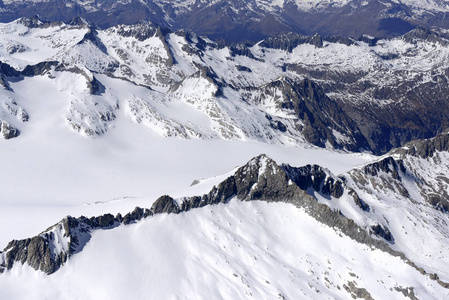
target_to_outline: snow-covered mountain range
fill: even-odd
[[[202,299],[218,298],[297,299],[449,299],[448,230],[449,93],[448,86],[449,37],[444,29],[418,27],[398,37],[381,39],[367,35],[357,38],[283,33],[249,44],[216,41],[188,30],[172,30],[145,22],[100,29],[79,17],[68,22],[44,22],[37,18],[23,18],[0,25],[0,183],[0,298],[74,299],[173,298]],[[354,2],[227,2],[233,14],[237,5],[255,5],[253,10],[241,10],[249,14],[263,7],[272,11],[294,4],[304,11],[321,13],[350,6]],[[200,6],[215,7],[223,2],[151,2],[155,9],[171,7],[174,17]],[[393,2],[436,15],[443,11],[443,2]],[[100,9],[96,2],[82,2],[93,13]],[[103,2],[119,8],[136,2]],[[3,8],[19,4],[3,1]],[[381,2],[364,1],[362,7]]]
[[[245,165],[229,173],[227,177],[204,195],[174,199],[169,196],[159,197],[149,209],[137,208],[125,215],[106,214],[98,217],[68,217],[33,238],[11,241],[0,255],[0,270],[6,278],[0,281],[0,288],[20,298],[35,288],[18,285],[36,270],[53,275],[33,280],[38,287],[43,284],[52,286],[41,298],[73,295],[77,298],[109,296],[118,300],[124,291],[117,287],[91,295],[91,288],[79,289],[86,284],[77,277],[90,269],[94,259],[97,267],[94,273],[110,282],[120,282],[124,273],[129,286],[138,287],[132,293],[140,297],[149,288],[152,296],[165,297],[207,298],[211,296],[228,298],[275,297],[290,299],[300,298],[357,299],[446,299],[449,295],[447,256],[448,247],[447,180],[440,162],[448,160],[449,134],[444,134],[432,139],[413,142],[375,161],[337,176],[317,165],[309,165],[299,168],[284,164],[280,165],[265,155],[256,156]],[[76,282],[75,286],[66,288],[66,282]]]
[[[277,0],[274,1],[258,0],[185,0],[167,1],[163,0],[87,1],[60,0],[56,1],[30,0],[11,1],[5,0],[0,2],[0,21],[9,22],[20,17],[32,17],[37,15],[46,20],[66,22],[75,17],[82,17],[105,28],[119,24],[134,24],[139,21],[146,20],[163,27],[171,28],[172,30],[189,29],[203,35],[235,41],[249,40],[253,41],[284,32],[289,31],[305,34],[337,35],[358,37],[365,33],[375,36],[396,36],[402,34],[419,25],[430,26],[434,25],[449,29],[449,24],[445,16],[448,8],[448,0],[428,0],[424,1],[412,0]]]
[[[189,139],[206,139],[249,140],[296,145],[306,142],[319,146],[354,151],[371,151],[378,154],[403,145],[412,139],[433,137],[448,127],[449,106],[447,96],[449,45],[445,34],[418,28],[398,38],[380,40],[366,36],[359,39],[282,34],[251,45],[218,43],[185,30],[173,32],[145,23],[134,25],[118,25],[105,30],[95,29],[80,18],[69,23],[44,23],[37,19],[22,19],[0,26],[1,79],[2,109],[1,118],[3,138],[15,137],[32,125],[34,116],[27,113],[31,98],[46,97],[50,94],[65,101],[58,108],[59,122],[65,122],[72,130],[91,137],[105,134],[115,125],[118,114],[123,114],[133,122],[142,124],[156,135]]]

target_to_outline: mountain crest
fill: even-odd
[[[221,203],[226,203],[235,198],[244,201],[261,200],[271,202],[281,202],[290,203],[301,209],[305,209],[310,215],[328,226],[337,228],[356,241],[366,243],[396,256],[401,255],[393,251],[385,243],[369,236],[373,233],[391,238],[388,229],[383,227],[374,227],[369,230],[362,229],[352,220],[342,215],[340,211],[332,209],[327,205],[319,203],[310,189],[339,199],[346,188],[343,182],[328,171],[318,166],[308,166],[300,168],[294,168],[287,165],[279,166],[274,160],[263,154],[254,158],[217,186],[212,188],[210,192],[204,195],[176,200],[166,195],[157,199],[150,210],[138,208],[124,216],[107,214],[97,217],[87,218],[83,216],[79,218],[67,217],[57,224],[51,227],[39,235],[31,239],[10,242],[0,255],[0,272],[11,269],[15,262],[26,263],[35,269],[50,274],[56,271],[73,255],[80,252],[91,238],[91,231],[99,229],[110,229],[135,222],[155,214],[168,213],[178,214],[193,209]]]

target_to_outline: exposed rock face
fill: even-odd
[[[380,225],[379,224],[371,226],[371,228],[374,234],[381,237],[390,242],[393,242],[393,237],[390,231],[386,227],[385,229]]]
[[[306,139],[313,144],[324,147],[327,140],[334,146],[341,144],[345,145],[343,141],[339,141],[332,132],[332,130],[340,131],[340,128],[346,128],[343,133],[348,135],[352,134],[355,143],[349,146],[349,150],[368,149],[368,144],[355,123],[338,107],[337,103],[328,98],[322,89],[312,81],[305,80],[298,84],[292,84],[292,91],[301,96],[296,99],[294,97],[288,102],[282,103],[283,107],[292,108],[299,117],[306,125],[304,132]]]
[[[29,65],[24,68],[25,69],[20,72],[20,75],[27,76],[36,76],[45,74],[48,71],[59,64],[59,62],[53,61],[48,61],[46,62],[42,62],[35,65]]]
[[[332,196],[336,198],[340,198],[343,194],[343,183],[338,178],[333,178],[329,171],[324,169],[317,165],[308,165],[304,167],[295,168],[288,165],[283,165],[282,168],[288,175],[291,180],[303,190],[307,191],[309,188],[313,188],[313,190],[328,196]]]
[[[154,213],[179,213],[180,211],[178,205],[174,199],[169,196],[165,195],[166,196],[162,196],[156,200],[152,207],[153,214]]]
[[[16,261],[23,264],[26,263],[33,268],[49,274],[54,272],[67,260],[67,256],[65,253],[56,255],[52,251],[50,243],[54,238],[53,232],[42,236],[37,236],[30,239],[15,241],[11,241],[5,249],[5,264],[0,267],[0,271],[3,271],[3,268],[10,269]]]
[[[56,61],[44,61],[46,62],[41,62],[34,65],[27,65],[22,71],[18,71],[6,63],[0,62],[0,75],[6,77],[13,77],[26,76],[30,77],[34,76],[43,75],[48,71],[53,68],[59,65],[60,63]]]
[[[307,36],[295,33],[284,33],[265,39],[260,45],[267,48],[271,48],[283,50],[290,52],[299,45],[304,44],[310,44],[315,46],[318,48],[323,48],[323,41],[321,36],[317,35],[311,36]]]
[[[392,178],[401,181],[401,178],[398,172],[399,171],[405,172],[405,168],[402,161],[398,161],[394,160],[392,157],[388,157],[384,159],[374,163],[368,165],[363,168],[363,171],[368,175],[374,176],[378,176],[380,171],[388,174],[391,173]]]
[[[17,137],[20,135],[20,131],[16,128],[11,125],[5,121],[0,121],[0,131],[4,139],[9,139]]]
[[[368,142],[362,134],[356,123],[339,107],[338,103],[329,98],[324,92],[322,88],[314,82],[308,79],[305,79],[299,82],[289,78],[282,78],[266,85],[258,89],[258,96],[253,97],[251,101],[257,104],[263,104],[269,102],[275,102],[278,108],[283,110],[292,111],[299,121],[296,126],[298,130],[302,132],[307,141],[320,147],[325,147],[328,142],[333,148],[343,148],[352,151],[358,151],[361,149],[370,149]],[[274,123],[273,127],[278,127]]]
[[[124,37],[133,37],[139,40],[139,41],[143,41],[151,37],[156,36],[162,37],[171,32],[169,29],[155,26],[151,23],[142,21],[137,24],[133,26],[117,26],[117,33]]]
[[[349,281],[347,285],[343,285],[343,288],[350,294],[352,298],[356,299],[360,298],[361,299],[370,300],[374,300],[374,299],[368,291],[364,288],[359,288],[354,281]]]
[[[414,156],[418,156],[422,158],[428,158],[434,156],[436,152],[449,151],[449,134],[448,133],[444,134],[440,134],[435,137],[430,139],[420,140],[413,141],[408,143],[403,147],[396,149],[391,152],[393,154],[398,154],[404,157],[408,155]]]
[[[65,218],[39,235],[25,240],[13,240],[8,245],[0,254],[0,274],[5,271],[11,269],[16,262],[25,263],[37,270],[50,274],[55,272],[73,255],[82,251],[87,242],[91,239],[91,231],[101,229],[111,229],[123,224],[125,225],[136,222],[153,214],[150,210],[137,207],[133,211],[127,214],[123,218],[119,213],[115,218],[112,214],[107,214],[97,217],[87,218],[83,216],[79,218],[74,218],[70,216]]]
[[[391,191],[400,196],[407,198],[411,198],[415,190],[419,191],[418,193],[424,200],[435,208],[444,212],[449,212],[449,194],[448,190],[449,184],[445,167],[440,168],[440,164],[445,163],[449,147],[449,134],[445,133],[430,139],[418,140],[408,143],[403,147],[393,150],[385,158],[350,172],[351,176],[360,187],[371,186],[380,192]],[[405,183],[403,176],[407,179]],[[410,186],[410,181],[414,184]]]
[[[364,211],[369,212],[370,210],[370,206],[363,201],[353,189],[349,188],[349,190],[348,194],[353,197],[354,203],[360,208]]]
[[[126,225],[128,224],[135,223],[135,222],[152,215],[153,213],[151,210],[139,208],[140,207],[136,207],[131,213],[126,214],[124,218],[122,220],[119,216],[117,217],[118,221]]]

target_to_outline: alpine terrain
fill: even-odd
[[[65,0],[52,1],[44,0],[2,0],[0,4],[0,21],[9,22],[21,17],[31,17],[38,15],[46,20],[66,22],[76,17],[81,17],[104,28],[120,24],[133,24],[143,20],[174,30],[189,29],[212,38],[222,38],[229,41],[256,41],[281,32],[292,32],[306,34],[336,35],[358,37],[366,33],[376,37],[401,35],[419,25],[439,27],[449,29],[449,22],[446,16],[449,5],[448,0],[281,0],[177,0],[173,1],[159,0],[126,0],[120,1],[102,0],[81,1]]]
[[[449,1],[382,0],[362,1],[341,0],[155,1],[78,1],[2,0],[0,4],[0,101],[0,299],[105,299],[449,299],[449,24],[446,19]]]

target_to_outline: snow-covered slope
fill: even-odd
[[[449,41],[444,30],[418,28],[398,38],[378,39],[366,35],[358,39],[285,33],[248,45],[216,42],[186,30],[172,31],[143,22],[135,25],[119,25],[102,30],[78,18],[69,24],[25,18],[0,25],[0,184],[0,244],[6,247],[0,255],[0,299],[25,298],[35,294],[44,299],[77,298],[189,298],[287,298],[448,299],[448,229],[448,134],[436,135],[449,126],[448,81]],[[248,11],[248,18],[265,25],[261,6],[273,13],[292,4],[308,11],[349,8],[349,1],[227,1],[225,16],[237,16]],[[222,2],[174,2],[175,14],[203,6],[215,10]],[[423,17],[429,11],[438,15],[445,2],[400,2],[421,10]],[[404,146],[374,161],[371,155],[351,154],[334,150],[385,152],[396,146]],[[280,163],[258,155],[242,168],[234,168],[263,151]],[[93,2],[80,3],[93,12],[102,9]],[[152,6],[155,13],[170,4],[159,1]],[[104,7],[125,6],[128,2],[103,2]],[[402,15],[389,1],[389,15]],[[404,144],[419,136],[432,138]],[[375,5],[375,1],[364,1],[361,5]],[[174,14],[163,21],[174,22]]]
[[[45,293],[38,293],[43,299],[64,297],[70,295],[75,298],[108,297],[119,299],[130,293],[137,298],[150,294],[155,297],[179,297],[208,298],[212,297],[317,298],[414,299],[445,299],[448,295],[447,261],[430,258],[429,253],[415,249],[421,239],[432,235],[432,251],[440,251],[441,258],[446,257],[447,242],[446,231],[438,223],[447,219],[447,214],[425,203],[418,207],[414,199],[403,199],[401,210],[409,215],[407,219],[398,218],[398,211],[393,209],[396,199],[381,198],[376,201],[390,205],[380,205],[372,200],[373,195],[383,197],[379,190],[369,198],[361,189],[354,190],[328,171],[318,166],[295,168],[288,165],[278,165],[264,154],[253,159],[203,196],[174,199],[163,195],[147,210],[137,208],[125,216],[104,215],[96,218],[67,218],[32,239],[11,242],[0,255],[1,276],[0,291],[7,297],[23,298],[31,292],[40,291],[46,286]],[[419,223],[426,218],[425,225],[406,238],[409,224]],[[374,181],[383,179],[383,173],[366,173]],[[36,275],[31,267],[53,275]],[[365,166],[365,170],[373,170],[379,163]],[[348,178],[355,178],[356,169],[348,173]],[[93,284],[98,294],[92,295]],[[428,215],[424,218],[420,214],[424,211]],[[391,187],[384,185],[387,193]],[[380,222],[367,227],[373,221]],[[96,261],[94,270],[91,262]]]
[[[447,181],[448,163],[448,135],[444,134],[431,139],[412,142],[404,147],[394,151],[389,155],[374,163],[355,169],[344,175],[347,185],[358,191],[359,195],[370,207],[369,217],[375,216],[376,221],[389,228],[394,240],[396,249],[400,249],[411,259],[421,266],[427,266],[433,270],[441,270],[441,275],[448,279],[447,266],[447,246],[443,244],[449,238],[447,229],[448,217],[448,195],[449,189]]]
[[[95,232],[84,250],[57,273],[50,276],[39,274],[27,266],[19,267],[9,273],[1,274],[0,293],[4,298],[25,299],[32,293],[36,299],[91,299],[106,298],[111,299],[136,298],[166,298],[177,297],[191,299],[229,298],[248,299],[252,298],[295,299],[352,299],[351,295],[375,299],[405,299],[413,295],[420,299],[445,299],[448,291],[406,264],[399,258],[357,243],[345,236],[339,236],[329,227],[319,223],[304,212],[286,204],[231,201],[231,203],[208,207],[180,215],[159,215],[136,224]]]

